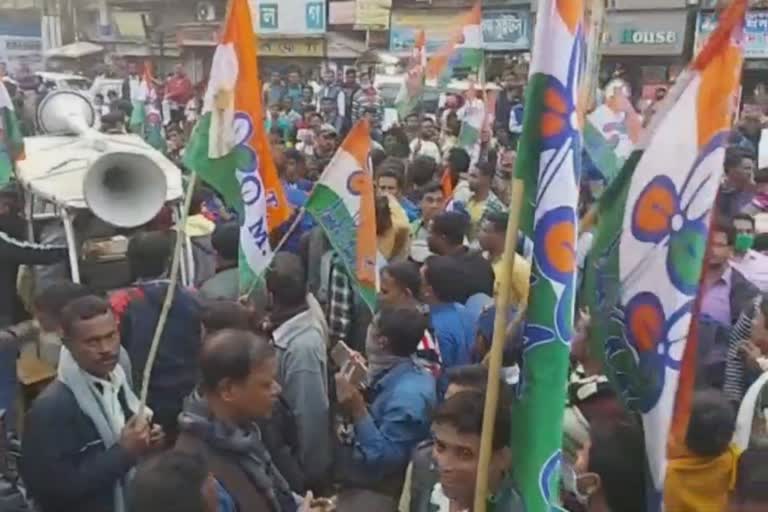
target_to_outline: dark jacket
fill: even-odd
[[[201,340],[201,307],[196,297],[185,289],[178,286],[163,330],[148,392],[148,405],[154,412],[155,421],[162,426],[170,442],[174,440],[177,430],[176,418],[181,411],[183,399],[193,391],[198,377],[198,358]],[[164,281],[154,281],[116,292],[110,299],[113,310],[118,318],[122,343],[129,355],[133,366],[133,383],[141,382],[148,357],[151,343],[166,294],[168,283]],[[130,296],[126,304],[119,304],[116,298],[125,293]]]
[[[57,380],[50,384],[42,394],[36,399],[26,417],[20,467],[22,477],[40,512],[112,512],[114,508],[113,494],[115,482],[126,475],[137,461],[118,444],[106,449],[92,421],[80,409],[74,395],[68,387]]]
[[[753,284],[741,273],[735,269],[732,269],[730,297],[731,321],[731,325],[735,325],[741,314],[751,306],[753,300],[760,292],[758,288]]]
[[[191,433],[187,432],[182,432],[177,440],[176,449],[183,452],[203,455],[207,462],[209,470],[235,503],[239,512],[279,512],[273,510],[266,496],[266,490],[258,488],[240,466],[235,458],[230,457],[225,451],[216,449]]]
[[[428,440],[418,445],[413,454],[411,464],[411,471],[409,512],[428,512],[430,509],[432,492],[434,487],[439,481],[439,477],[435,463],[432,454],[434,444],[432,440]]]
[[[297,427],[295,418],[284,398],[280,397],[275,404],[270,419],[259,422],[262,435],[262,440],[272,458],[273,462],[290,486],[292,491],[303,496],[306,486],[305,471],[300,462],[299,441]]]
[[[67,247],[61,246],[45,245],[27,242],[12,237],[0,230],[0,328],[16,323],[21,320],[22,311],[16,293],[16,284],[19,265],[23,264],[34,265],[46,265],[56,263],[67,258]]]

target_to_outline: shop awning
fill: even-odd
[[[85,56],[97,54],[105,50],[100,45],[84,41],[81,41],[50,49],[45,52],[46,57],[72,58],[75,59],[85,57]]]
[[[367,50],[365,41],[356,39],[339,32],[328,32],[326,35],[326,54],[329,59],[356,59]]]

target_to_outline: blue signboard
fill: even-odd
[[[746,17],[744,35],[744,57],[748,59],[763,59],[768,58],[768,11],[748,11]],[[717,13],[699,13],[697,20],[696,41],[696,49],[700,48],[708,35],[714,30],[717,23]]]

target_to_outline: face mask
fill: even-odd
[[[734,247],[735,251],[742,253],[747,251],[752,248],[754,241],[754,235],[749,233],[738,233],[735,238]]]

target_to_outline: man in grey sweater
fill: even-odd
[[[276,255],[266,278],[266,282],[271,308],[269,319],[273,342],[278,354],[278,381],[282,388],[282,396],[294,415],[298,432],[298,451],[301,464],[305,471],[307,488],[320,493],[326,484],[332,463],[329,411],[327,349],[328,343],[327,330],[321,312],[308,303],[305,284],[305,272],[299,257],[282,251]]]

